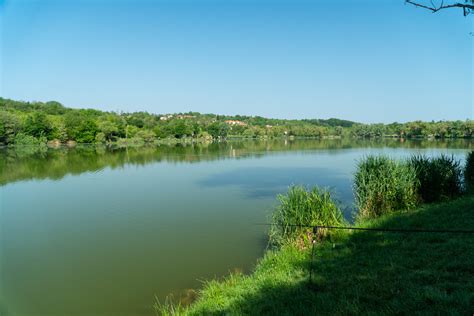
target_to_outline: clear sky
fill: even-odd
[[[241,0],[97,1],[0,0],[1,38],[0,93],[2,97],[31,101],[55,100],[71,107],[87,107],[117,111],[146,111],[157,113],[196,111],[207,113],[257,115],[280,118],[325,118],[334,117],[365,122],[382,122],[473,118],[473,40],[473,16],[464,18],[459,10],[446,10],[436,14],[404,4],[404,0],[286,0]]]

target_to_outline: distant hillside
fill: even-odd
[[[57,143],[72,141],[80,143],[104,143],[111,142],[134,143],[152,143],[160,139],[175,138],[196,138],[213,139],[231,137],[254,138],[303,137],[383,137],[420,138],[432,137],[441,138],[472,138],[474,134],[474,120],[463,121],[417,122],[384,124],[364,124],[335,118],[294,120],[276,119],[253,116],[206,114],[195,112],[168,114],[152,114],[145,112],[123,113],[108,112],[92,109],[75,109],[64,107],[60,102],[26,102],[0,98],[0,144],[8,145],[13,144],[37,144],[53,141]]]

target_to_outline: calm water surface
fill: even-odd
[[[357,160],[368,154],[382,153],[401,157],[416,153],[433,154],[448,153],[463,159],[466,152],[474,147],[472,143],[464,141],[441,142],[364,141],[335,140],[331,141],[280,141],[233,142],[182,146],[163,146],[150,148],[107,149],[100,147],[86,147],[50,149],[26,148],[0,150],[0,315],[154,315],[151,308],[155,297],[162,299],[171,294],[184,300],[191,299],[190,289],[199,288],[204,280],[223,276],[234,270],[249,272],[266,248],[266,227],[254,224],[267,222],[278,193],[284,193],[290,184],[318,185],[330,188],[350,218],[352,207],[351,179]]]

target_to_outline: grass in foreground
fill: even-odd
[[[312,237],[312,229],[307,227],[296,227],[295,225],[329,225],[336,226],[346,224],[342,212],[331,198],[330,192],[316,187],[309,190],[302,186],[293,186],[289,188],[288,194],[283,195],[281,194],[277,197],[280,203],[273,214],[272,219],[273,226],[271,226],[269,234],[270,242],[270,246],[280,246],[292,243],[296,243],[303,247]],[[329,232],[325,231],[323,236],[338,233],[333,231]],[[322,237],[322,229],[321,236],[316,237]]]
[[[418,203],[417,191],[418,187],[418,183],[414,167],[404,161],[401,161],[384,156],[369,156],[358,163],[356,172],[354,176],[354,192],[359,210],[358,215],[358,219],[373,218],[398,210],[404,210],[413,209]]]
[[[395,233],[351,232],[347,231],[335,239],[318,244],[315,265],[316,276],[313,286],[309,286],[308,269],[310,262],[310,248],[302,250],[292,246],[285,246],[277,251],[269,251],[257,266],[252,275],[232,275],[223,281],[210,281],[200,292],[199,299],[188,308],[180,307],[172,311],[164,306],[157,309],[158,313],[200,315],[284,315],[323,314],[327,315],[342,314],[462,314],[469,315],[474,312],[474,235],[435,234],[421,233],[411,234]],[[474,197],[470,196],[441,204],[429,205],[408,213],[394,213],[360,224],[365,227],[374,227],[416,229],[474,229]]]

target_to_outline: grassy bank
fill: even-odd
[[[319,230],[316,237],[310,229],[297,225],[317,225],[346,226],[341,211],[333,201],[329,192],[316,188],[291,187],[288,193],[278,197],[280,203],[274,212],[269,235],[271,248],[257,265],[253,275],[231,275],[225,280],[208,282],[200,292],[196,303],[186,307],[173,303],[155,305],[158,314],[224,315],[297,314],[399,314],[417,313],[428,314],[473,314],[474,307],[474,234],[424,233],[405,233],[341,230]],[[474,195],[464,195],[473,188],[474,153],[470,153],[463,168],[461,162],[447,156],[434,157],[414,156],[407,160],[396,160],[382,156],[377,157],[369,156],[359,162],[354,178],[354,191],[359,212],[356,219],[357,226],[383,229],[474,230]],[[312,261],[311,240],[317,240],[316,259]],[[316,267],[313,278],[309,278],[310,266]]]
[[[310,284],[308,278],[308,268],[310,264],[310,248],[301,249],[298,245],[289,244],[276,251],[269,251],[258,264],[252,275],[232,275],[222,281],[211,281],[200,291],[198,300],[188,308],[174,306],[172,310],[163,305],[156,307],[159,312],[170,312],[174,314],[205,315],[275,314],[284,315],[323,314],[407,314],[411,313],[432,314],[473,314],[474,308],[474,235],[379,233],[346,231],[317,244],[314,284]],[[418,229],[474,229],[474,197],[468,196],[448,202],[428,205],[409,212],[395,212],[357,224],[366,227]]]

